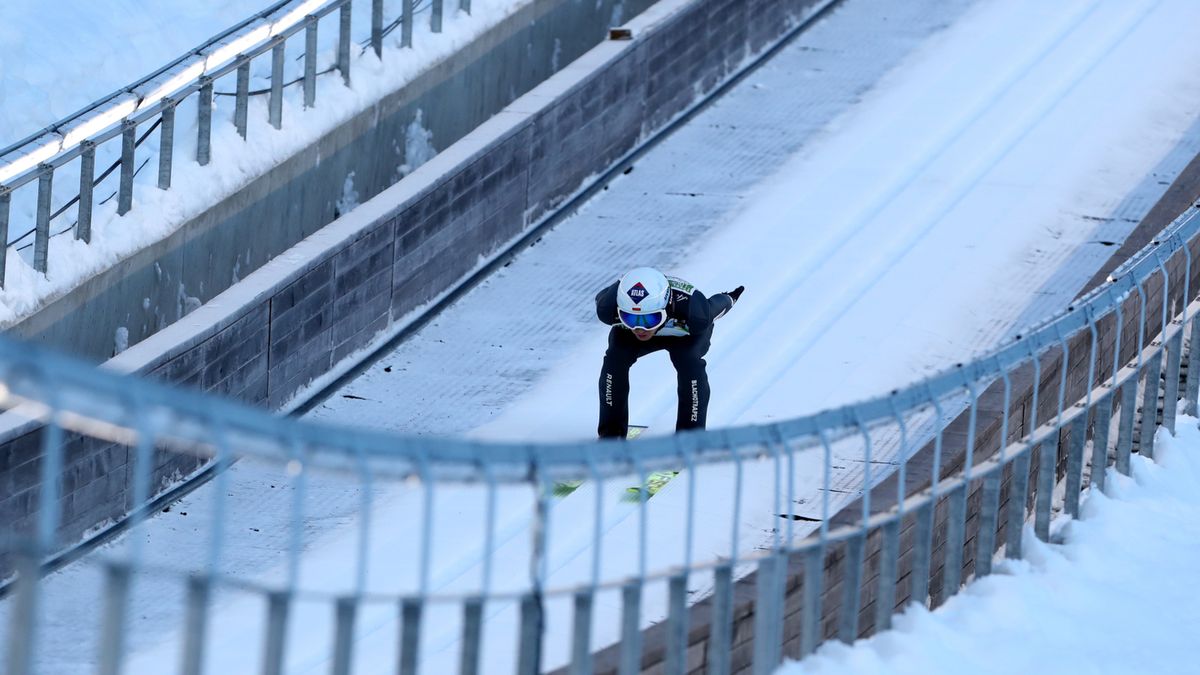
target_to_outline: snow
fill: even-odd
[[[872,673],[935,675],[939,674],[1036,672],[1117,673],[1151,672],[1200,673],[1193,638],[1200,630],[1200,616],[1194,611],[1200,600],[1195,564],[1200,557],[1200,419],[1180,417],[1174,438],[1160,427],[1155,443],[1155,461],[1134,454],[1131,477],[1109,468],[1105,491],[1087,490],[1078,521],[1061,515],[1052,522],[1052,543],[1042,543],[1025,527],[1023,560],[1001,562],[993,575],[976,581],[935,611],[913,604],[894,620],[894,629],[850,645],[828,642],[802,663],[790,662],[777,670],[777,675],[863,674]]]
[[[589,438],[594,425],[595,377],[605,337],[588,306],[593,292],[632,264],[656,264],[712,293],[746,283],[744,299],[718,325],[709,359],[714,391],[712,426],[780,419],[885,391],[993,346],[1030,314],[1040,317],[1069,300],[1111,252],[1093,240],[1121,238],[1163,189],[1146,176],[1173,176],[1196,151],[1200,86],[1191,75],[1200,44],[1180,28],[1200,20],[1200,5],[1182,0],[1111,2],[1007,0],[909,2],[884,14],[868,0],[849,0],[811,32],[648,155],[623,177],[349,386],[336,398],[313,414],[317,419],[414,433],[465,434],[482,438]],[[312,593],[520,591],[528,586],[532,488],[498,489],[490,537],[485,489],[378,482],[368,490],[348,476],[305,475],[298,587]],[[740,483],[729,465],[700,468],[672,480],[642,511],[619,498],[636,476],[589,482],[550,509],[546,582],[555,588],[753,551],[768,540],[783,508],[808,515],[821,500],[821,453],[809,450],[795,456],[796,505],[778,504],[772,458],[745,462]],[[220,571],[229,577],[279,586],[289,580],[288,526],[300,477],[246,460],[143,526],[145,561],[175,571],[203,568],[218,502],[229,516]],[[95,655],[95,616],[76,617],[74,606],[100,606],[97,558],[126,553],[129,536],[47,580],[44,672],[79,672]],[[134,591],[128,673],[155,673],[178,656],[182,597],[177,573],[139,578]],[[246,672],[256,667],[263,634],[263,601],[256,595],[222,590],[214,606],[208,672]],[[308,597],[293,609],[288,642],[289,673],[327,671],[333,612],[327,600]],[[660,435],[673,428],[674,378],[665,359],[649,359],[634,370],[635,415]],[[356,634],[356,672],[390,672],[396,649],[396,606],[382,601],[363,612]],[[422,671],[448,673],[457,657],[458,616],[452,603],[430,610],[422,635]],[[491,664],[512,664],[516,604],[504,598],[488,604],[485,652]],[[565,662],[570,627],[567,599],[551,601],[546,665]],[[618,598],[606,592],[597,598],[594,645],[616,639]],[[862,457],[850,454],[838,479],[851,500],[870,480]],[[645,623],[662,618],[666,593],[654,583],[645,598]],[[882,458],[896,459],[896,439],[875,438]],[[690,590],[702,594],[709,580],[698,573]],[[385,209],[371,199],[355,212]],[[641,536],[654,544],[638,555]],[[795,522],[796,537],[813,526]]]
[[[138,162],[149,162],[135,179],[133,210],[123,217],[116,215],[116,199],[105,199],[116,190],[118,171],[96,188],[90,245],[66,235],[51,238],[46,276],[32,270],[32,229],[35,219],[37,180],[13,191],[7,264],[4,288],[0,290],[0,326],[10,326],[92,276],[168,235],[198,214],[409,81],[525,5],[530,0],[476,0],[469,15],[447,5],[442,34],[430,33],[427,10],[417,15],[412,49],[399,48],[400,30],[385,36],[382,60],[368,49],[351,49],[352,85],[348,90],[335,72],[318,78],[316,107],[304,110],[300,86],[285,88],[282,130],[275,130],[267,123],[266,96],[251,97],[247,138],[243,141],[232,124],[233,98],[216,96],[210,165],[202,167],[194,162],[197,131],[196,96],[188,97],[177,109],[172,190],[157,190],[158,133],[152,134],[137,151]],[[51,99],[54,114],[66,114],[152,71],[239,20],[248,12],[243,3],[223,1],[149,3],[149,8],[123,0],[109,16],[104,5],[77,0],[49,5],[20,0],[14,19],[6,6],[0,33],[0,63],[19,62],[23,68],[0,68],[0,144],[9,144],[57,119],[43,112]],[[334,62],[337,12],[321,21],[318,72]],[[55,208],[70,199],[71,186],[78,185],[79,162],[72,162],[55,172]],[[354,40],[361,41],[369,29],[370,2],[355,2],[354,7]],[[119,157],[120,141],[114,140],[97,147],[97,175]],[[269,85],[270,57],[256,59],[251,70],[252,91]],[[51,222],[52,233],[69,230],[78,217],[73,206]],[[284,77],[288,82],[302,74],[303,59],[287,58]],[[179,15],[209,17],[186,30],[163,30],[163,26],[177,27]],[[97,76],[94,61],[77,56],[94,52],[104,64],[113,53],[112,70]],[[76,49],[47,56],[62,37],[75,38]],[[289,40],[288,53],[294,57],[303,50],[303,32]],[[68,96],[73,84],[94,76],[99,84]],[[401,0],[384,2],[384,17],[399,16]],[[218,93],[234,90],[232,74],[215,82]],[[199,289],[181,289],[181,296],[199,296]],[[142,39],[148,32],[156,36],[147,42]]]
[[[50,4],[37,0],[9,0],[4,3],[3,19],[0,23],[0,63],[9,65],[0,69],[0,147],[5,147],[145,76],[235,24],[251,16],[256,7],[241,0],[160,0],[150,3],[139,0],[107,0],[101,3],[78,0],[59,0]],[[268,6],[272,0],[262,0],[258,9]]]

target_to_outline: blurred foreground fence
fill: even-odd
[[[802,657],[826,639],[850,640],[889,627],[893,612],[912,602],[936,606],[970,579],[990,573],[996,552],[1020,558],[1022,527],[1032,512],[1035,536],[1048,540],[1055,486],[1062,485],[1062,509],[1077,516],[1083,487],[1103,487],[1105,466],[1128,472],[1133,451],[1152,458],[1157,425],[1173,431],[1179,398],[1195,402],[1200,380],[1194,344],[1200,213],[1192,207],[1102,286],[1054,318],[981,358],[874,400],[780,423],[617,443],[527,445],[400,437],[283,419],[234,403],[107,373],[26,344],[0,340],[0,401],[10,416],[42,422],[36,521],[6,524],[0,544],[15,575],[3,604],[5,673],[283,671],[319,662],[327,672],[416,672],[768,673],[785,657]],[[94,570],[91,586],[71,586],[70,574],[45,576],[41,563],[60,547],[64,461],[80,437],[124,448],[132,494],[129,535],[74,564]],[[182,454],[214,461],[213,482],[192,497],[193,533],[169,536],[142,508],[157,489],[151,477],[164,458]],[[235,489],[252,469],[286,488],[284,526],[265,554],[246,546]],[[680,472],[652,497],[636,488],[660,470]],[[170,541],[202,541],[190,554],[172,556]],[[330,516],[339,523],[325,539],[312,534]]]

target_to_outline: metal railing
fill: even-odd
[[[211,497],[207,560],[197,569],[149,561],[141,544],[94,554],[84,564],[101,564],[105,587],[95,672],[120,673],[135,620],[129,611],[131,586],[152,579],[184,588],[176,643],[183,673],[199,673],[215,620],[214,595],[231,589],[258,598],[264,610],[260,654],[245,659],[281,673],[297,626],[329,628],[331,672],[347,674],[366,639],[356,618],[381,606],[396,608],[395,672],[490,672],[513,667],[524,675],[563,665],[572,673],[639,672],[655,650],[668,672],[730,673],[733,652],[751,647],[755,673],[768,673],[785,656],[804,656],[829,636],[849,641],[862,634],[864,616],[876,631],[887,627],[898,604],[935,602],[957,592],[965,580],[965,554],[976,577],[990,573],[994,552],[1020,557],[1022,529],[1032,507],[1035,536],[1048,540],[1054,484],[1065,480],[1065,511],[1076,516],[1088,464],[1091,484],[1102,488],[1110,456],[1118,471],[1129,473],[1131,451],[1152,457],[1155,428],[1175,429],[1178,397],[1196,401],[1200,370],[1186,344],[1200,338],[1192,253],[1200,242],[1200,212],[1193,207],[1102,286],[1053,319],[977,360],[877,399],[779,423],[681,434],[629,443],[513,444],[403,437],[284,419],[226,401],[95,370],[27,344],[0,340],[0,404],[44,423],[38,517],[32,533],[7,532],[2,546],[19,561],[15,595],[11,598],[6,673],[28,675],[37,661],[39,611],[52,597],[54,579],[42,579],[38,564],[57,546],[64,433],[98,438],[130,448],[131,505],[147,503],[154,453],[199,453],[225,468],[236,456],[270,467],[293,489],[287,542],[275,575],[228,568],[221,562],[237,552],[228,537],[228,471],[218,470]],[[343,544],[343,574],[305,575],[306,488],[336,479],[356,491],[357,540]],[[945,424],[961,412],[969,418],[961,470],[949,471]],[[928,488],[909,494],[905,461],[925,447],[932,450]],[[999,393],[1000,429],[992,445],[982,439],[987,391]],[[873,486],[897,470],[895,502],[881,508]],[[738,584],[754,579],[753,612],[735,612]],[[680,472],[652,498],[642,487],[655,470]],[[689,625],[697,597],[708,605],[706,632]],[[403,539],[381,569],[373,547]],[[663,620],[659,645],[644,645],[647,625]],[[321,607],[326,625],[298,617],[302,607]],[[442,532],[447,499],[458,516],[451,533]],[[848,526],[832,522],[855,499]],[[132,531],[149,525],[135,508]],[[408,506],[383,518],[392,499]],[[833,591],[825,584],[832,568],[840,575]],[[569,481],[584,481],[575,491],[554,489]],[[969,507],[978,532],[967,538]],[[1021,379],[1033,383],[1022,400]]]
[[[29,263],[37,273],[47,274],[51,238],[72,231],[75,239],[90,244],[95,208],[116,198],[115,213],[122,217],[133,208],[135,175],[157,155],[157,188],[169,190],[176,159],[176,113],[183,106],[196,117],[192,159],[202,167],[212,160],[214,96],[227,94],[235,99],[231,120],[243,140],[248,136],[250,97],[267,94],[267,121],[277,130],[283,126],[284,87],[300,84],[304,109],[316,105],[317,78],[337,70],[346,86],[350,86],[352,54],[355,45],[352,0],[289,0],[278,2],[139,81],[0,151],[0,241],[21,251],[33,247]],[[399,27],[402,47],[411,47],[416,15],[428,10],[431,32],[442,32],[445,0],[400,0],[400,16],[384,17],[384,0],[371,0],[368,35],[360,47],[381,57],[384,37]],[[261,91],[250,91],[251,75],[259,63],[254,60],[269,53],[269,85]],[[53,197],[56,180],[78,188],[77,195],[58,205]],[[287,62],[288,42],[302,42],[300,62]],[[13,212],[27,229],[10,242]],[[334,23],[335,40],[322,39],[322,23]],[[5,285],[7,256],[0,254],[0,289]],[[137,151],[157,131],[157,149]],[[234,79],[230,93],[216,90],[229,79]],[[470,0],[456,0],[459,9],[470,12]],[[111,190],[111,195],[96,202],[97,190]],[[96,176],[97,165],[108,167]]]

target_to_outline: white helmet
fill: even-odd
[[[631,270],[622,276],[618,284],[617,293],[618,314],[621,321],[626,327],[654,330],[662,326],[667,320],[666,310],[670,291],[670,287],[667,277],[657,270],[647,267],[642,267]]]

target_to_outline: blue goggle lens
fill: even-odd
[[[621,322],[626,326],[630,328],[637,328],[649,330],[655,329],[665,322],[665,311],[659,311],[646,314],[635,314],[619,310],[618,312]]]

